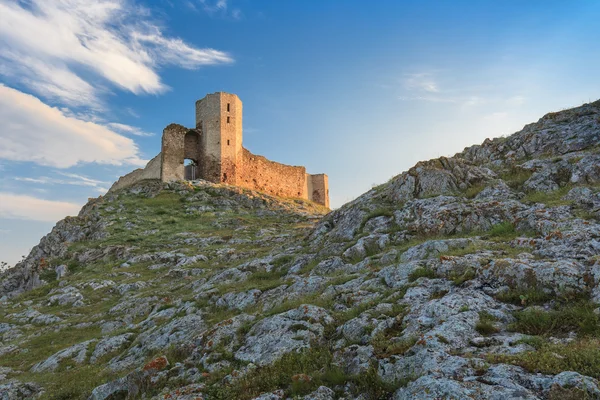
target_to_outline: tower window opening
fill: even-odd
[[[227,140],[227,145],[230,145],[230,140]]]
[[[230,118],[228,115],[227,119],[227,123],[230,123]]]
[[[227,103],[227,112],[230,112],[230,103]]]

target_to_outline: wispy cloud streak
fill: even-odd
[[[206,65],[230,63],[234,60],[228,53],[210,48],[198,48],[179,39],[165,35],[159,24],[151,18],[150,12],[128,0],[32,0],[26,1],[0,0],[0,41],[4,49],[0,56],[0,73],[17,80],[39,95],[72,106],[85,106],[100,107],[99,91],[107,90],[102,85],[108,84],[136,94],[149,93],[154,94],[164,92],[167,88],[158,74],[158,68],[168,65],[191,69]]]
[[[0,159],[15,161],[26,161],[59,168],[67,168],[83,163],[94,163],[117,165],[129,164],[139,166],[145,165],[145,161],[140,158],[138,148],[133,140],[117,133],[104,126],[94,122],[81,120],[67,115],[60,109],[48,106],[37,98],[0,84],[0,118],[4,123],[0,137]]]

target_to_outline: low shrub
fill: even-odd
[[[562,305],[557,309],[548,311],[536,309],[531,309],[513,313],[516,320],[510,327],[511,330],[524,333],[531,335],[565,335],[571,332],[575,332],[580,336],[600,336],[600,319],[594,311],[596,307],[593,303],[587,302],[578,302],[574,304],[568,303]]]
[[[537,287],[521,288],[514,288],[500,293],[496,295],[497,300],[507,303],[518,305],[530,305],[543,304],[553,299],[555,297],[546,292],[542,288],[535,286]]]
[[[432,270],[427,268],[421,267],[419,267],[412,272],[410,273],[408,278],[409,282],[413,282],[422,277],[428,278],[430,279],[434,279],[437,277],[435,271]]]
[[[479,313],[479,320],[475,327],[476,330],[482,335],[487,336],[499,332],[499,330],[494,324],[497,320],[497,318],[490,314],[484,311]]]
[[[514,224],[508,221],[504,221],[506,222],[499,223],[492,226],[488,233],[491,237],[497,237],[495,238],[504,237],[510,237],[515,235],[516,231]]]

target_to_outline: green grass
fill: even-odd
[[[471,186],[465,190],[464,194],[466,198],[471,199],[475,198],[482,190],[486,188],[488,182],[484,182]]]
[[[246,281],[230,283],[218,286],[219,293],[226,293],[233,292],[240,293],[248,290],[255,289],[266,291],[274,288],[280,286],[285,283],[282,279],[288,272],[284,270],[273,270],[269,272],[265,271],[259,271],[252,274],[250,276]]]
[[[529,282],[529,287],[515,287],[500,293],[495,296],[497,300],[507,303],[524,306],[535,305],[542,305],[552,300],[567,301],[573,301],[584,300],[589,297],[589,293],[585,292],[574,292],[552,293],[547,292],[535,282]]]
[[[480,243],[475,243],[473,242],[464,247],[456,247],[440,254],[440,259],[443,259],[445,257],[458,257],[470,254],[474,254],[483,249],[483,245]]]
[[[537,336],[527,336],[518,340],[515,344],[526,344],[538,349],[542,348],[547,342],[543,337]]]
[[[362,232],[364,228],[364,227],[368,221],[374,218],[381,217],[379,216],[393,217],[393,210],[391,210],[387,208],[379,208],[370,212],[365,217],[362,222],[358,230],[358,232]]]
[[[110,373],[107,369],[100,365],[80,365],[68,370],[57,373],[50,372],[38,374],[30,373],[19,375],[19,380],[26,382],[35,382],[41,385],[45,391],[39,400],[86,400],[89,396],[94,388],[109,381],[117,378],[116,374]]]
[[[553,296],[542,289],[542,288],[536,286],[534,287],[520,287],[512,288],[497,294],[496,299],[502,302],[518,305],[534,305],[543,304],[553,299]]]
[[[550,207],[566,205],[569,205],[573,202],[570,200],[565,200],[561,199],[574,187],[571,185],[565,185],[559,189],[551,192],[533,192],[527,193],[525,197],[521,201],[525,203],[542,203]]]
[[[493,225],[488,232],[489,236],[493,238],[514,238],[516,235],[516,230],[514,224],[508,221],[506,221],[501,223]]]
[[[100,337],[100,327],[90,327],[81,329],[65,329],[55,332],[44,332],[37,336],[34,336],[24,342],[20,343],[20,347],[29,349],[29,352],[18,352],[2,356],[0,362],[2,366],[6,366],[14,369],[24,371],[28,370],[35,364],[46,359],[57,352],[78,343],[91,339]]]
[[[266,392],[270,392],[276,389],[283,389],[287,397],[303,396],[322,386],[334,387],[348,383],[352,383],[356,392],[365,394],[368,399],[376,399],[391,395],[397,386],[384,383],[378,376],[375,367],[360,376],[352,376],[345,373],[342,368],[333,365],[333,355],[327,346],[314,344],[311,348],[286,354],[280,359],[268,366],[261,367],[228,383],[220,381],[220,376],[213,377],[214,381],[209,383],[205,392],[207,398],[216,399],[230,399],[247,400]]]
[[[431,269],[423,267],[419,267],[413,271],[409,274],[408,279],[409,282],[413,282],[420,278],[425,277],[423,278],[433,279],[437,278],[436,272]]]
[[[575,303],[568,302],[561,305],[556,309],[545,311],[546,310],[531,309],[513,313],[516,320],[509,328],[512,330],[530,335],[555,336],[563,336],[575,331],[580,336],[600,336],[600,319],[594,310],[597,306],[589,302],[580,301]]]
[[[477,275],[475,269],[469,267],[465,269],[465,270],[462,274],[458,275],[459,274],[451,275],[450,278],[455,286],[459,286],[468,281],[475,279]]]
[[[484,311],[479,313],[479,320],[475,327],[476,331],[485,336],[488,336],[495,333],[499,332],[499,329],[493,324],[498,320],[494,316]]]
[[[530,178],[533,173],[533,171],[524,170],[518,167],[514,167],[509,170],[501,174],[500,173],[500,177],[507,185],[513,189],[517,190],[521,190],[525,182]]]
[[[364,302],[360,304],[354,306],[345,311],[336,313],[335,316],[336,324],[339,325],[343,324],[348,321],[357,317],[364,312],[372,308],[376,305],[376,301],[371,301],[367,302]]]
[[[328,298],[321,297],[320,294],[316,294],[294,299],[285,300],[277,305],[266,312],[261,313],[265,317],[270,316],[288,311],[299,307],[304,304],[307,304],[317,306],[327,309],[332,307],[333,303],[332,299]]]
[[[272,265],[276,268],[282,267],[284,265],[292,262],[295,258],[294,256],[290,255],[286,255],[276,258],[272,263]]]
[[[487,361],[494,363],[508,363],[520,366],[530,372],[548,374],[554,375],[564,371],[575,371],[581,374],[596,378],[600,378],[600,340],[595,338],[593,339],[585,339],[566,344],[544,344],[535,351],[527,352],[514,355],[487,355]]]
[[[390,357],[394,355],[403,355],[411,348],[415,345],[417,341],[417,337],[413,337],[406,339],[401,339],[393,341],[386,337],[386,334],[380,333],[374,337],[371,342],[373,346],[375,354],[377,358],[386,358]]]

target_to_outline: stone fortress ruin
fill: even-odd
[[[242,146],[242,103],[237,95],[223,92],[218,92],[207,96],[196,102],[196,127],[191,129],[178,124],[170,124],[163,131],[161,152],[148,163],[145,168],[136,170],[122,177],[111,187],[111,191],[123,188],[145,179],[159,179],[164,182],[201,179],[216,183],[223,183],[255,190],[281,197],[308,199],[329,208],[329,199],[328,178],[326,174],[308,175],[304,166],[290,166],[271,161],[262,156],[254,155]]]

